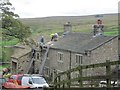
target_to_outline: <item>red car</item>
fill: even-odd
[[[17,85],[14,83],[10,82],[7,82],[3,83],[3,88],[8,88],[13,89],[17,88],[22,89],[22,88],[26,89],[27,88],[31,88],[29,86],[25,86]]]
[[[21,86],[21,80],[23,76],[23,74],[18,74],[16,75],[12,75],[8,81],[9,82],[14,82],[14,80],[16,80],[19,86],[20,84]]]
[[[23,74],[16,74],[18,75],[13,75],[6,81],[8,82],[3,83],[3,88],[12,88],[10,89],[15,88],[31,88],[28,86],[21,86],[21,80],[23,76]]]

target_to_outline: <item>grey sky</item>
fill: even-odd
[[[15,8],[15,13],[16,13],[22,18],[28,18],[39,17],[56,16],[74,16],[89,15],[96,14],[113,13],[117,13],[118,11],[118,4],[119,0],[16,0],[18,1],[14,0],[10,0],[11,4],[12,3]]]

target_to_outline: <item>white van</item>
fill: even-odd
[[[39,76],[23,76],[22,79],[21,83],[23,87],[24,86],[30,86],[30,88],[40,88],[49,87],[49,86],[43,77]]]

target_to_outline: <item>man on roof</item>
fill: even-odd
[[[54,34],[52,34],[51,41],[57,41],[58,40],[58,36],[60,36],[56,33]]]

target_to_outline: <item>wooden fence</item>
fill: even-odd
[[[114,66],[112,65],[116,66],[120,64],[120,60],[118,61],[111,61],[111,62],[108,60],[107,59],[105,63],[92,64],[88,65],[82,65],[75,68],[73,68],[70,70],[64,71],[66,72],[58,73],[58,75],[56,70],[55,69],[54,74],[55,75],[54,82],[55,88],[71,88],[73,86],[72,83],[72,82],[76,82],[75,81],[79,83],[75,86],[77,86],[81,88],[85,87],[85,84],[82,82],[87,81],[95,81],[99,79],[100,80],[105,80],[107,83],[106,87],[107,85],[107,87],[111,87],[111,81],[113,77],[112,78],[111,71],[111,66]],[[83,71],[84,70],[90,68],[98,68],[100,67],[105,67],[106,74],[104,75],[100,75],[88,76],[84,76],[82,75]],[[78,77],[74,77],[70,74],[75,72],[77,71],[79,72],[79,76]],[[91,83],[90,87],[96,87],[98,86],[94,84],[96,83],[92,84]],[[63,76],[66,76],[66,78],[62,79]]]

